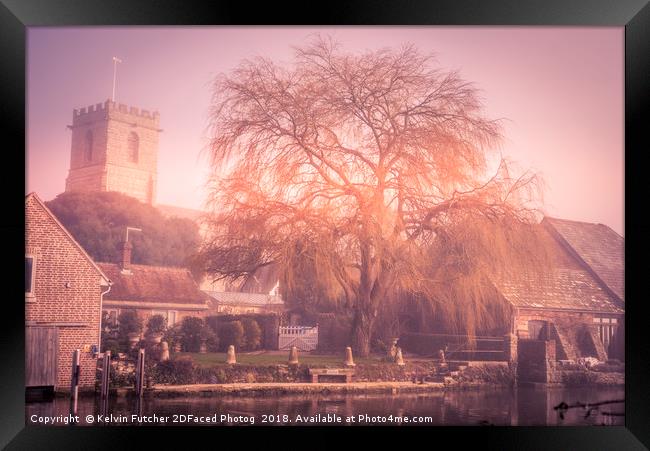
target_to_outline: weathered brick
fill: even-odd
[[[26,222],[26,254],[35,256],[34,275],[34,296],[25,298],[25,318],[28,325],[52,325],[58,327],[58,372],[56,389],[68,389],[70,382],[72,353],[76,349],[82,349],[87,345],[98,345],[101,316],[101,294],[104,289],[101,284],[106,282],[98,268],[58,222],[35,194],[27,196],[25,208]],[[80,362],[81,367],[80,388],[94,387],[95,379],[96,360],[90,352],[82,352]]]

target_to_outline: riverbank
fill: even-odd
[[[145,396],[158,397],[211,396],[272,396],[294,394],[386,394],[421,393],[444,390],[445,384],[441,383],[428,382],[417,384],[410,382],[352,382],[350,383],[263,383],[203,384],[181,385],[160,385],[145,391]]]

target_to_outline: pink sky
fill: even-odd
[[[305,43],[313,33],[330,34],[350,52],[414,43],[424,53],[435,53],[442,68],[459,70],[462,77],[480,87],[489,117],[506,118],[502,153],[517,161],[519,166],[541,172],[546,184],[546,213],[551,216],[605,224],[624,235],[624,27],[189,27],[86,27],[82,28],[32,28],[28,29],[27,103],[27,192],[35,191],[47,201],[63,191],[69,166],[70,132],[65,126],[71,123],[73,109],[102,102],[111,96],[113,55],[124,60],[118,69],[116,101],[159,112],[163,131],[160,138],[157,203],[200,209],[204,201],[204,184],[208,168],[206,156],[200,153],[207,143],[206,125],[213,77],[236,66],[241,59],[261,55],[280,61],[292,61],[292,47]]]

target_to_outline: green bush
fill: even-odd
[[[125,336],[131,333],[141,333],[143,329],[143,320],[139,316],[135,310],[124,310],[119,316],[118,320],[119,322],[119,329],[120,335]]]
[[[598,378],[597,374],[587,369],[584,369],[580,371],[563,371],[561,380],[565,385],[570,386],[583,386],[587,385],[594,384]]]
[[[231,344],[237,350],[241,349],[244,338],[244,329],[242,323],[239,321],[233,321],[220,324],[218,333],[220,345],[220,350],[226,351]]]
[[[184,351],[193,352],[198,352],[200,349],[201,340],[204,339],[205,333],[205,324],[201,318],[193,317],[185,317],[181,324],[181,343]]]
[[[594,365],[589,369],[596,372],[604,372],[606,373],[611,372],[615,372],[624,373],[624,365],[619,362],[615,364],[613,360],[610,364],[608,360],[608,363],[602,363]]]
[[[155,367],[153,374],[153,379],[155,383],[163,383],[177,385],[194,384],[194,377],[195,373],[192,360],[186,359],[173,359],[175,360],[160,361]]]
[[[260,348],[261,344],[261,336],[262,332],[260,327],[258,323],[253,319],[248,318],[243,320],[244,337],[244,341],[243,345],[245,349],[250,350],[255,350]]]
[[[118,340],[114,339],[107,339],[102,341],[102,350],[103,352],[110,351],[112,356],[114,356],[118,354],[116,353],[122,352],[122,348],[119,343]]]
[[[219,338],[217,334],[209,327],[205,326],[202,332],[202,336],[206,341],[207,351],[212,352],[217,352],[219,349]]]
[[[164,316],[160,315],[153,315],[148,319],[146,329],[148,334],[158,334],[162,333],[166,330],[167,324],[167,320]]]
[[[204,321],[207,326],[216,334],[218,334],[220,325],[223,322],[222,317],[213,315],[211,316],[207,316]]]

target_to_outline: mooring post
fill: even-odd
[[[139,398],[143,395],[144,383],[144,370],[145,350],[141,348],[138,354],[138,358],[136,368],[136,383],[135,388],[136,394]]]
[[[111,357],[111,351],[105,351],[103,361],[102,370],[101,393],[101,397],[104,398],[108,396],[110,379],[110,373],[111,363],[110,365]]]
[[[78,388],[80,373],[80,350],[76,349],[73,353],[72,359],[71,378],[71,393],[70,412],[73,417],[77,415]]]

